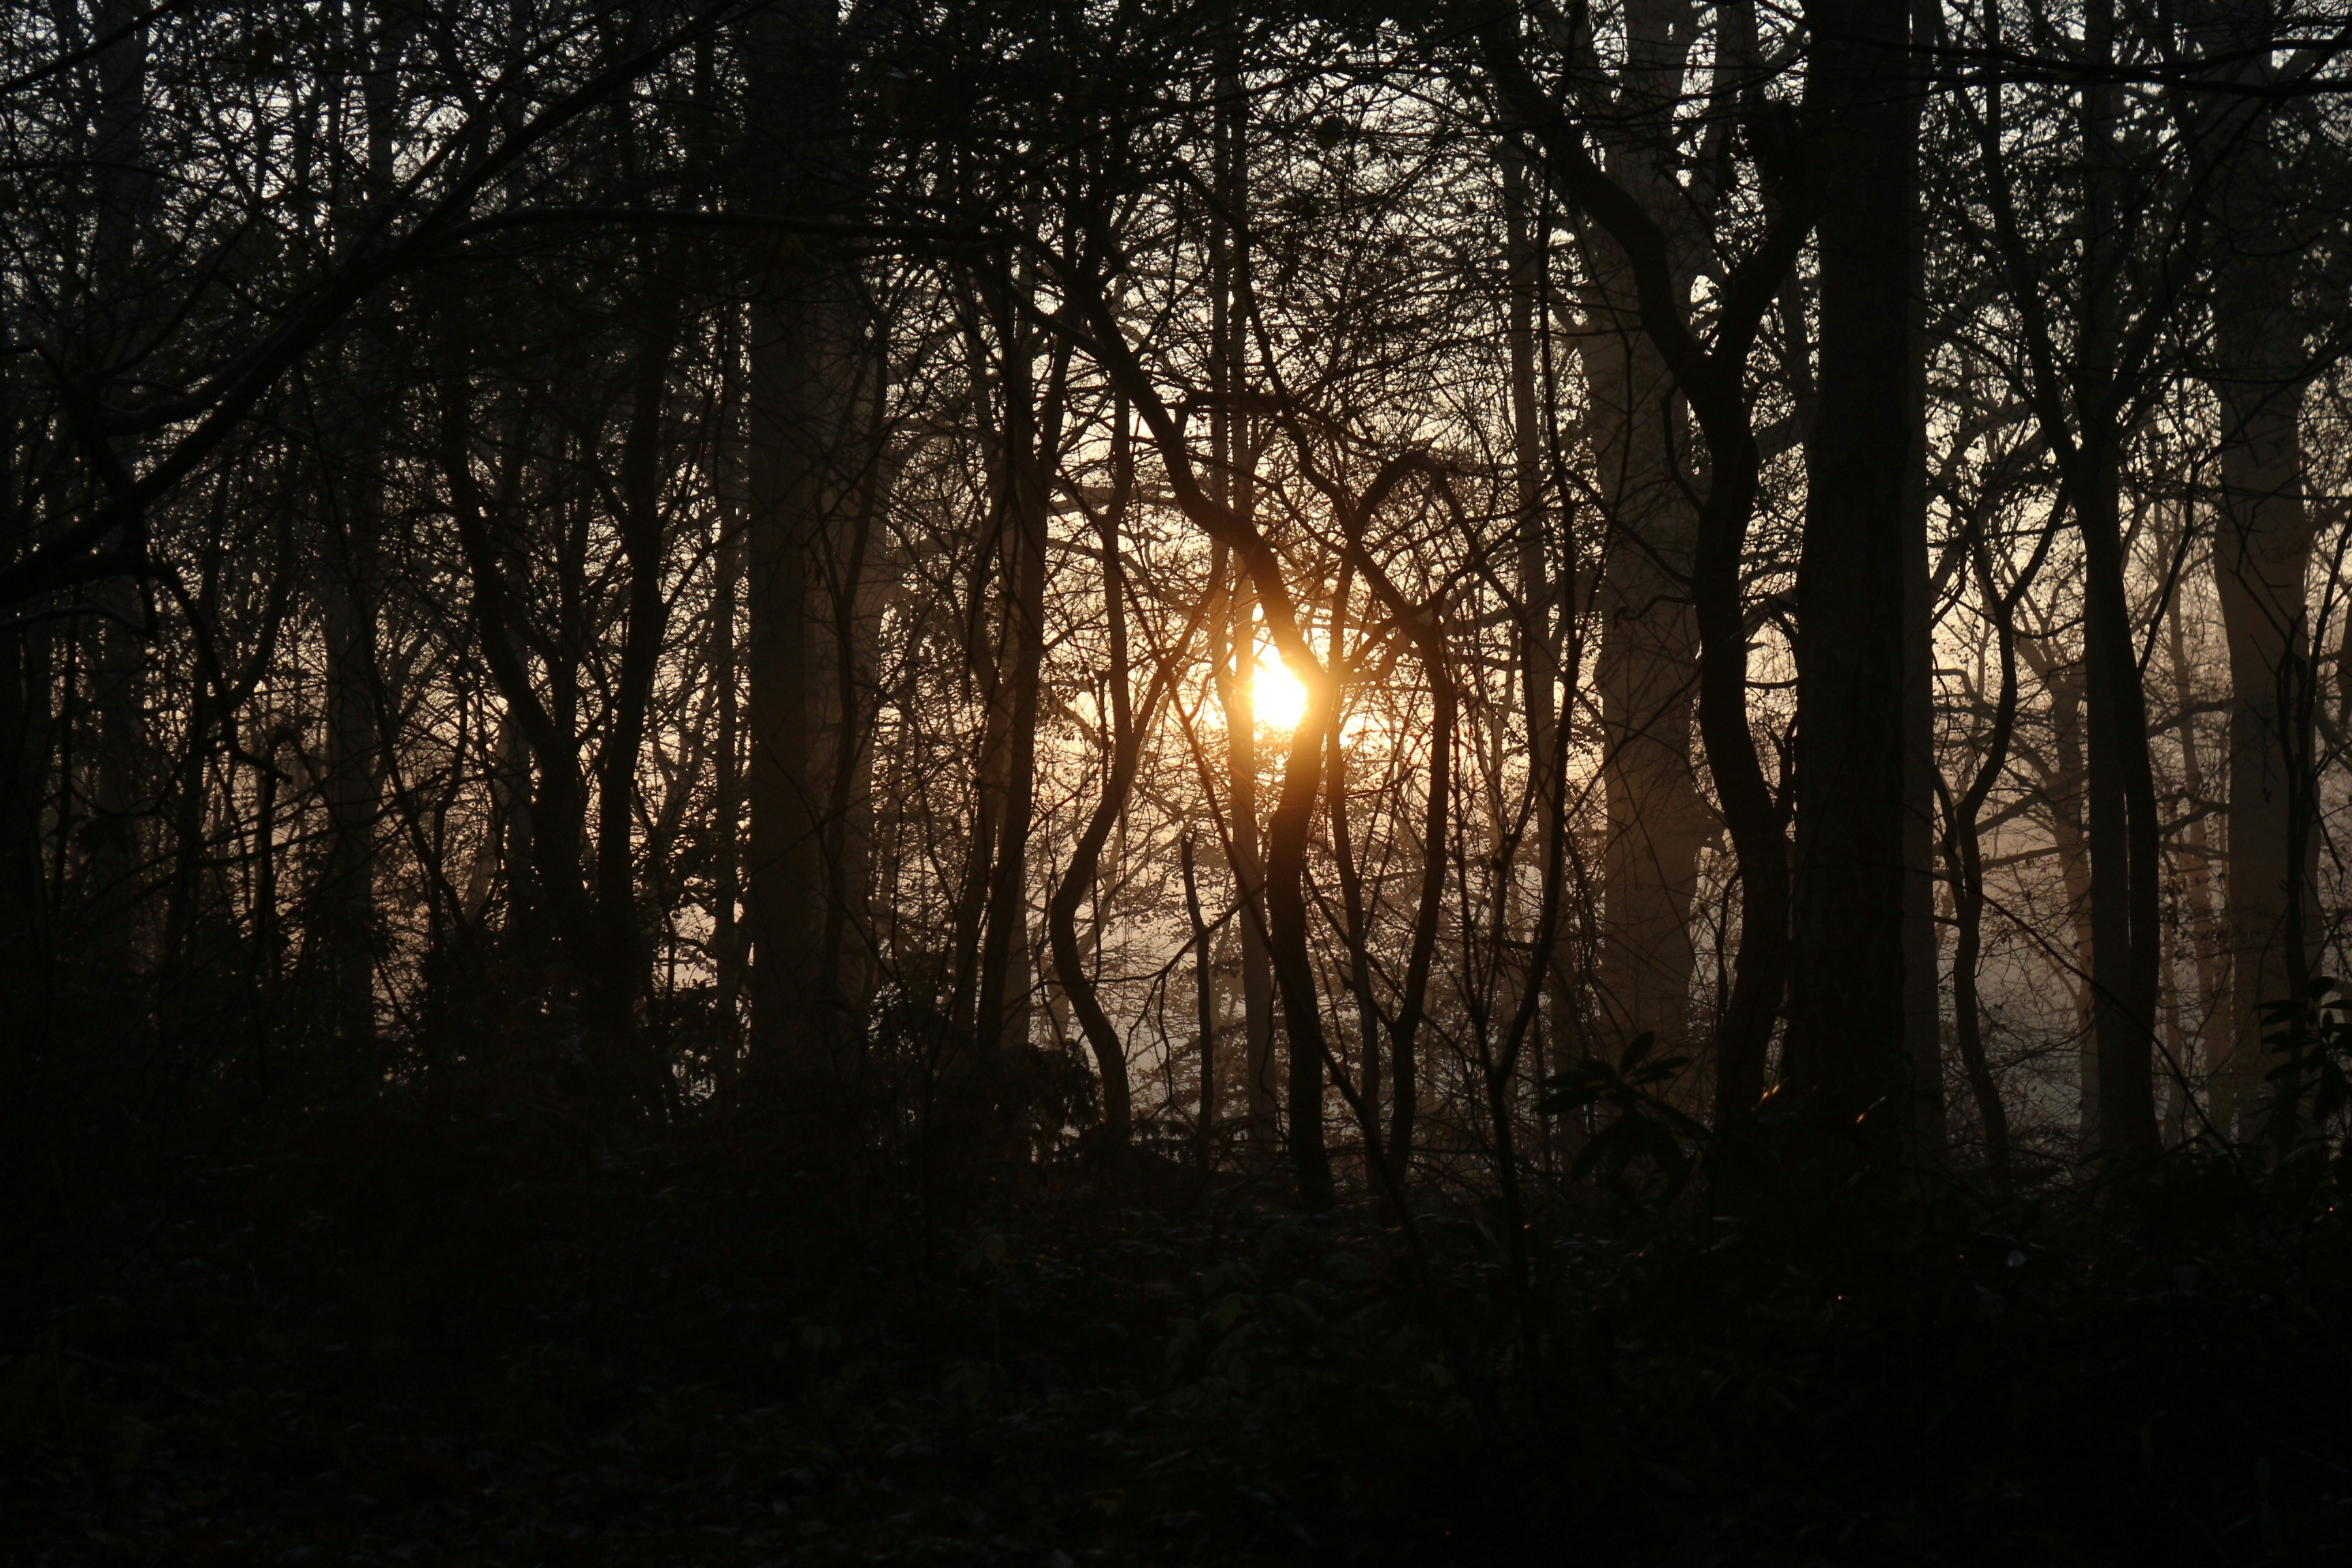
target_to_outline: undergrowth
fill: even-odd
[[[2339,1170],[2314,1154],[2280,1167],[2198,1149],[2040,1192],[1993,1194],[1960,1183],[1780,1195],[1726,1220],[1658,1209],[1532,1214],[1521,1276],[1493,1211],[1430,1212],[1417,1258],[1373,1211],[1308,1219],[1253,1207],[1244,1193],[1138,1209],[1086,1186],[981,1190],[957,1213],[691,1150],[622,1162],[548,1156],[507,1123],[389,1108],[238,1163],[215,1159],[71,1213],[20,1213],[0,1375],[0,1551],[24,1563],[933,1563],[2326,1562],[2352,1547],[2352,1437],[2346,1433],[2347,1233]]]

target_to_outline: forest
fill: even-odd
[[[2352,1542],[2352,5],[2316,0],[17,0],[0,19],[0,1561],[33,1563],[2305,1563]]]

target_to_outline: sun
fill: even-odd
[[[1268,650],[1262,654],[1255,668],[1253,683],[1253,699],[1256,721],[1286,731],[1294,731],[1305,713],[1307,697],[1304,687],[1281,661],[1277,653]]]

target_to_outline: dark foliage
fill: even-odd
[[[394,1102],[309,1124],[264,1158],[184,1167],[99,1209],[19,1218],[0,1418],[12,1562],[415,1561],[574,1563],[1489,1562],[1583,1556],[1624,1563],[2315,1563],[2352,1543],[2352,1447],[2343,1429],[2352,1254],[2339,1163],[2185,1151],[2047,1194],[1829,1193],[1772,1205],[1780,1220],[1699,1220],[1652,1209],[1602,1231],[1557,1213],[1533,1221],[1533,1286],[1517,1292],[1489,1212],[1428,1217],[1425,1278],[1370,1216],[1281,1217],[1231,1192],[1150,1212],[1123,1206],[1077,1166],[953,1215],[693,1147],[601,1161],[558,1124]]]

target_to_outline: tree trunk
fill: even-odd
[[[2147,1150],[2157,1146],[2152,1070],[2160,958],[2160,827],[2157,819],[2144,697],[2125,588],[2118,489],[2119,452],[2095,428],[2081,445],[2076,508],[2085,542],[2085,700],[2088,742],[2085,783],[2092,889],[2094,1016],[2098,1146],[2111,1152]]]
[[[629,1016],[625,1038],[633,1048],[636,1045],[634,1012],[647,982],[649,956],[638,905],[635,843],[638,765],[645,743],[658,660],[669,621],[663,577],[665,531],[661,510],[664,391],[678,323],[672,309],[656,303],[636,345],[628,417],[619,458],[619,535],[628,574],[621,628],[621,662],[599,757],[594,886],[603,939],[604,982],[616,1006]],[[634,1048],[629,1060],[617,1064],[646,1110],[661,1113],[670,1097],[667,1070],[653,1059],[638,1060]]]
[[[1211,952],[1211,931],[1203,917],[1198,892],[1192,839],[1189,832],[1181,842],[1181,865],[1190,930],[1194,978],[1199,1071],[1199,1107],[1195,1128],[1195,1165],[1204,1181],[1213,1168],[1219,1102],[1218,1067],[1216,1047],[1218,1026]]]
[[[1356,1006],[1359,1052],[1355,1089],[1367,1189],[1378,1187],[1376,1167],[1381,1157],[1382,1021],[1373,988],[1370,946],[1373,910],[1367,907],[1360,865],[1358,860],[1349,806],[1345,701],[1335,701],[1326,736],[1327,767],[1326,812],[1330,850],[1340,889],[1347,983]],[[1336,672],[1349,668],[1349,604],[1355,584],[1352,561],[1343,562],[1332,601],[1328,649],[1330,665]]]
[[[1952,968],[1956,1044],[1976,1106],[1985,1144],[1986,1172],[1995,1183],[2006,1182],[2010,1173],[2011,1141],[2008,1115],[1984,1047],[1979,971],[1986,897],[1979,813],[2007,767],[2018,703],[2017,640],[2013,621],[2014,599],[2023,592],[2021,584],[2006,599],[1996,591],[1991,555],[1980,534],[1972,542],[1971,563],[2000,646],[2000,681],[1990,728],[1970,783],[1950,805],[1943,848],[1952,884],[1956,940]]]
[[[722,1081],[730,1080],[740,1062],[740,1012],[745,973],[738,912],[742,895],[741,822],[743,812],[739,622],[746,568],[742,310],[730,303],[719,333],[722,386],[711,459],[718,516],[707,638],[709,678],[716,689],[712,793],[713,867],[711,959],[715,980],[716,1072]]]
[[[1286,1034],[1288,1144],[1298,1202],[1310,1213],[1329,1209],[1335,1196],[1324,1132],[1325,1040],[1318,984],[1309,944],[1305,878],[1314,809],[1320,789],[1325,734],[1336,700],[1335,683],[1328,679],[1300,681],[1307,696],[1289,745],[1280,793],[1269,820],[1266,900],[1271,950]]]
[[[1920,112],[1914,99],[1905,119],[1911,147],[1907,299],[1909,399],[1905,416],[1908,449],[1903,511],[1905,805],[1904,853],[1905,1050],[1913,1093],[1907,1133],[1914,1156],[1923,1165],[1940,1169],[1948,1160],[1949,1132],[1944,1068],[1940,934],[1936,918],[1940,770],[1936,747],[1936,597],[1929,548],[1928,343],[1927,211],[1918,163]],[[1909,32],[1914,47],[1931,44],[1942,35],[1939,0],[1912,0]],[[1910,76],[1916,85],[1921,79],[1915,53]]]
[[[1692,761],[1698,637],[1689,586],[1698,523],[1682,390],[1642,322],[1643,300],[1621,241],[1604,225],[1589,236],[1580,304],[1588,321],[1575,340],[1590,399],[1586,417],[1611,540],[1596,596],[1602,639],[1595,676],[1600,696],[1605,819],[1600,952],[1595,998],[1612,1031],[1626,1039],[1647,1031],[1675,1046],[1687,1041],[1696,956],[1689,925],[1700,851],[1714,831]],[[1676,180],[1677,161],[1665,122],[1683,92],[1683,64],[1696,9],[1685,0],[1636,0],[1626,8],[1627,55],[1615,131],[1606,135],[1601,166],[1667,238],[1671,308],[1687,313],[1696,226],[1692,195]]]
[[[752,949],[752,1072],[803,1098],[838,1082],[838,1029],[822,960],[828,886],[824,853],[832,769],[843,762],[828,749],[833,689],[823,581],[852,485],[844,478],[855,417],[853,388],[859,337],[854,255],[838,242],[792,239],[776,243],[751,310],[747,534],[750,682],[744,722],[750,749],[744,784],[751,821],[745,919]],[[754,176],[745,205],[768,210],[821,212],[837,200],[838,162],[846,158],[840,42],[831,8],[797,0],[765,11],[744,33]]]
[[[2093,1147],[2097,1138],[2097,1053],[2094,1022],[2095,942],[2093,916],[2092,881],[2084,820],[2084,768],[2083,753],[2083,674],[2079,661],[2059,663],[2029,640],[2023,646],[2047,694],[2053,752],[2052,763],[2040,777],[2041,791],[2047,806],[2074,947],[2072,969],[2079,1063],[2077,1131],[2083,1148]]]
[[[2175,1135],[2186,1132],[2185,1117],[2195,1082],[2201,1078],[2207,1085],[2206,1121],[2218,1130],[2231,1127],[2216,1101],[2220,1086],[2215,1075],[2229,1052],[2232,1036],[2229,964],[2223,932],[2217,931],[2213,904],[2214,848],[2209,826],[2207,776],[2194,715],[2196,699],[2178,593],[2166,610],[2168,653],[2179,718],[2175,728],[2181,755],[2182,791],[2188,817],[2175,851],[2180,862],[2181,922],[2178,941],[2189,948],[2197,981],[2195,1061],[2181,1053],[2189,1048],[2187,1034],[2171,1067],[2184,1079],[2178,1097],[2183,1123]]]
[[[1008,299],[999,315],[999,369],[1003,404],[1004,484],[1003,521],[1009,552],[1006,610],[1008,721],[1003,807],[984,912],[975,1023],[982,1058],[1027,1047],[1031,1001],[1027,853],[1034,808],[1040,679],[1045,642],[1045,606],[1050,507],[1046,468],[1056,448],[1067,345],[1057,343],[1042,410],[1031,373],[1032,345],[1024,325]],[[1026,288],[1024,279],[1008,286]]]
[[[1613,534],[1598,594],[1601,644],[1595,677],[1600,692],[1606,834],[1602,859],[1602,914],[1598,998],[1616,1033],[1627,1038],[1646,1031],[1675,1043],[1687,1037],[1696,950],[1688,929],[1699,857],[1709,829],[1690,753],[1698,640],[1689,598],[1696,516],[1681,487],[1687,455],[1676,444],[1673,384],[1654,347],[1631,325],[1578,339],[1595,418],[1592,438],[1601,467],[1601,492]]]
[[[1212,574],[1223,586],[1212,626],[1211,658],[1225,729],[1228,834],[1231,871],[1241,946],[1244,1036],[1244,1113],[1248,1144],[1254,1160],[1272,1160],[1278,1140],[1274,1057],[1274,977],[1265,935],[1265,870],[1258,819],[1258,764],[1254,694],[1256,656],[1254,605],[1245,568],[1229,562],[1223,545],[1212,549]]]
[[[321,548],[322,621],[327,647],[325,780],[330,840],[316,896],[325,927],[321,947],[332,1027],[355,1064],[370,1066],[376,1029],[375,971],[378,838],[385,779],[377,617],[384,586],[383,531],[386,421],[381,401],[392,395],[385,341],[395,327],[379,300],[357,309],[341,367],[344,379],[338,400],[344,426],[330,447],[334,463],[325,482],[334,527]],[[352,38],[348,45],[368,66],[359,74],[367,151],[356,191],[342,194],[334,221],[352,239],[378,218],[394,192],[398,65],[413,25],[389,19],[372,39]]]
[[[2249,1137],[2270,1060],[2263,1043],[2262,1005],[2295,996],[2309,968],[2318,840],[2308,806],[2312,724],[2289,694],[2306,677],[2311,657],[2306,582],[2315,523],[2305,499],[2300,417],[2310,371],[2295,296],[2302,239],[2288,231],[2273,102],[2254,93],[2201,95],[2191,148],[2210,192],[2221,238],[2213,292],[2213,362],[2204,377],[2220,407],[2218,521],[2211,563],[2228,640],[2231,693],[2228,755],[2229,816],[2226,917],[2231,967],[2227,1052],[2213,1080],[2213,1121],[2224,1131]],[[2191,7],[2192,29],[2225,79],[2255,89],[2273,79],[2274,14],[2270,6],[2211,0]]]
[[[1254,684],[1257,658],[1255,603],[1246,563],[1237,563],[1223,632],[1212,643],[1226,651],[1214,667],[1226,731],[1230,866],[1241,917],[1246,1127],[1253,1161],[1270,1165],[1279,1148],[1275,1038],[1276,980],[1267,938]],[[1239,300],[1247,289],[1252,260],[1247,159],[1247,96],[1230,73],[1220,75],[1215,132],[1217,208],[1211,229],[1210,494],[1246,521],[1255,517],[1254,434],[1240,406],[1246,382],[1245,323]],[[1213,548],[1213,572],[1225,561],[1224,547]]]
[[[1911,891],[1910,632],[1924,590],[1908,580],[1925,554],[1911,548],[1919,416],[1913,301],[1917,122],[1902,8],[1815,0],[1805,8],[1813,45],[1808,90],[1820,116],[1810,121],[1811,174],[1839,195],[1821,207],[1819,414],[1809,442],[1805,531],[1798,579],[1796,805],[1786,1080],[1807,1100],[1808,1120],[1878,1161],[1898,1161],[1916,1142],[1923,1095],[1903,1047],[1908,1022],[1906,931]]]
[[[1127,415],[1121,406],[1113,433],[1113,493],[1097,530],[1102,558],[1104,606],[1108,629],[1110,723],[1103,793],[1079,837],[1068,867],[1048,906],[1049,936],[1056,979],[1095,1056],[1101,1089],[1104,1127],[1112,1154],[1123,1154],[1131,1140],[1133,1115],[1125,1043],[1103,1009],[1091,976],[1087,975],[1076,929],[1076,907],[1090,896],[1097,901],[1097,926],[1100,924],[1098,878],[1101,852],[1125,810],[1139,757],[1140,730],[1132,698],[1126,615],[1126,580],[1120,559],[1120,536],[1132,484]],[[1141,715],[1141,726],[1150,724],[1161,683],[1156,678]],[[1188,839],[1184,861],[1188,895],[1197,925],[1197,899],[1191,894],[1192,870]]]
[[[84,622],[88,722],[83,743],[88,819],[82,826],[81,941],[86,978],[78,1007],[87,1037],[128,1047],[152,1027],[152,1013],[142,1006],[142,970],[148,967],[139,928],[149,843],[149,672],[145,640],[136,628],[145,621],[144,595],[130,582],[98,584],[91,595],[109,614]],[[84,281],[92,306],[76,324],[69,374],[97,378],[134,355],[144,321],[137,303],[161,214],[161,190],[148,142],[149,38],[142,26],[94,60],[86,154],[92,175],[92,225]],[[95,478],[99,493],[118,493],[130,484],[130,468],[100,437]],[[109,36],[133,20],[137,7],[127,0],[108,0],[92,22],[99,36]],[[134,552],[147,548],[144,517],[132,524]]]
[[[1549,557],[1557,546],[1548,529],[1536,324],[1542,303],[1546,246],[1524,153],[1516,143],[1505,142],[1501,151],[1508,267],[1507,335],[1520,623],[1517,650],[1538,865],[1551,864],[1553,834],[1567,781],[1554,764],[1561,711],[1559,634],[1554,617],[1572,614],[1573,606],[1557,604]],[[1549,1029],[1537,1035],[1537,1077],[1541,1078],[1545,1046],[1565,1039],[1580,1022],[1580,986],[1560,942],[1534,958],[1535,969],[1549,998]]]
[[[1349,808],[1344,704],[1336,705],[1327,742],[1327,816],[1332,857],[1340,888],[1342,928],[1339,933],[1345,951],[1348,988],[1356,1006],[1358,1037],[1357,1089],[1368,1115],[1364,1134],[1369,1160],[1376,1158],[1381,1140],[1378,1113],[1382,1102],[1382,1020],[1373,987],[1370,949],[1373,910],[1367,906],[1363,880],[1353,837],[1352,815]]]
[[[888,333],[880,322],[857,382],[861,425],[854,468],[848,546],[832,574],[833,658],[832,791],[827,804],[824,856],[827,885],[821,960],[836,1026],[846,1039],[863,1038],[877,979],[871,940],[874,819],[872,659],[890,583],[876,540],[882,507],[894,476],[888,451]]]

